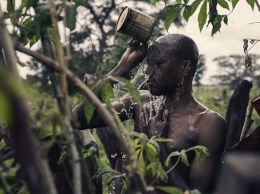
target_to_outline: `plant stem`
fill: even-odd
[[[58,27],[57,14],[55,6],[53,0],[48,0],[48,4],[50,9],[51,17],[53,25],[54,32],[55,38],[55,43],[59,65],[59,66],[61,70],[59,73],[59,78],[61,86],[62,98],[62,103],[64,107],[63,111],[64,123],[65,129],[68,134],[69,138],[71,140],[69,144],[71,157],[71,164],[73,177],[72,182],[73,180],[73,192],[76,194],[81,194],[82,192],[81,171],[80,159],[78,151],[75,143],[75,139],[71,125],[71,108],[69,102],[69,98],[67,92],[67,84],[66,73],[65,73],[67,68],[65,65],[63,49],[62,45],[60,41],[60,36]]]
[[[2,88],[4,88],[7,96],[9,97],[11,103],[10,104],[11,117],[13,122],[10,122],[10,130],[13,136],[16,151],[15,158],[21,166],[20,170],[24,176],[29,188],[32,193],[45,194],[43,193],[55,194],[57,193],[52,178],[49,167],[46,160],[42,156],[39,142],[34,134],[32,130],[32,125],[31,118],[29,113],[28,104],[25,100],[23,96],[15,89],[19,89],[23,90],[21,81],[17,79],[19,76],[18,71],[16,65],[16,56],[14,50],[12,41],[4,23],[3,13],[0,6],[0,36],[5,57],[7,64],[7,68],[10,69],[11,73],[16,75],[16,79],[12,79],[13,84],[17,87],[10,87],[11,84],[7,81],[8,77],[10,79],[8,72],[4,73],[0,71],[2,80],[0,83]]]
[[[71,82],[79,91],[81,93],[88,98],[95,107],[110,129],[112,133],[122,148],[123,152],[129,157],[131,157],[131,152],[128,144],[124,139],[116,122],[115,121],[113,116],[98,98],[77,76],[72,72],[68,69],[66,69],[65,72],[67,77]],[[17,50],[31,56],[49,66],[55,70],[59,72],[60,70],[58,63],[43,55],[37,52],[33,51],[30,50],[20,45],[15,46]],[[146,186],[146,184],[143,177],[142,176],[139,172],[135,174],[139,177],[138,184],[139,182],[142,186],[141,187],[143,191]],[[134,167],[135,171],[138,168]]]

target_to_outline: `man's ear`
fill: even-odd
[[[182,69],[184,77],[185,75],[186,77],[191,68],[191,61],[189,60],[184,60],[182,64]]]

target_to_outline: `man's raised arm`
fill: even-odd
[[[126,50],[122,56],[119,62],[115,68],[106,75],[109,76],[120,76],[120,77],[124,76],[134,68],[143,60],[147,53],[148,48],[146,43],[141,43],[138,41],[133,39],[128,42],[128,46]],[[77,129],[82,129],[98,127],[105,127],[106,125],[103,120],[99,115],[98,112],[95,112],[91,120],[88,125],[86,120],[84,110],[85,104],[87,101],[87,99],[84,99],[81,103],[76,106],[73,111],[74,112],[76,113],[77,120],[79,123],[79,128]],[[119,112],[124,108],[128,109],[130,106],[132,102],[129,96],[124,96],[120,102],[116,102],[112,103],[113,106],[116,111]],[[119,115],[122,120],[123,120],[127,119],[127,115],[123,112]],[[100,89],[98,96],[100,96]],[[112,85],[114,82],[111,80]]]

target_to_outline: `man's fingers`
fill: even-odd
[[[143,126],[146,126],[146,122],[143,110],[142,108],[141,112],[141,116],[140,114],[141,120],[141,122]]]
[[[141,118],[142,120],[141,121],[147,124],[149,119],[149,109],[147,105],[144,105],[141,110]]]
[[[169,118],[169,111],[164,109],[162,119],[163,122],[168,122]]]
[[[156,116],[158,119],[162,121],[163,119],[164,108],[160,106],[158,109]]]
[[[150,100],[149,107],[150,105],[150,118],[152,118],[156,116],[156,113],[154,103],[154,97],[152,96]]]

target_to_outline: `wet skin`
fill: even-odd
[[[176,145],[173,149],[166,145],[160,145],[162,149],[161,160],[164,161],[170,152],[177,150],[180,151],[198,145],[202,145],[208,148],[210,156],[203,160],[202,164],[198,164],[194,157],[194,153],[188,153],[188,159],[191,166],[180,164],[168,174],[169,179],[167,183],[159,183],[179,187],[184,190],[195,188],[203,192],[208,192],[212,190],[218,167],[224,147],[226,131],[226,125],[224,119],[219,115],[196,101],[192,94],[192,73],[195,67],[191,60],[180,58],[180,51],[176,43],[177,40],[169,35],[157,40],[154,45],[150,47],[147,56],[147,65],[146,74],[149,76],[148,81],[149,92],[145,91],[141,91],[141,106],[133,105],[133,114],[135,121],[135,130],[139,132],[143,132],[150,136],[162,136],[176,140]],[[147,45],[141,45],[136,41],[129,41],[127,50],[123,55],[118,65],[111,71],[109,75],[122,76],[134,67],[145,57],[147,50]],[[75,109],[82,129],[92,127],[101,127],[106,125],[96,113],[88,126],[84,116],[84,102]],[[132,104],[131,97],[126,95],[118,102],[113,102],[113,106],[119,113],[124,106],[127,111]],[[122,120],[128,119],[124,111],[119,115]],[[151,95],[162,96],[157,100],[151,99]]]

